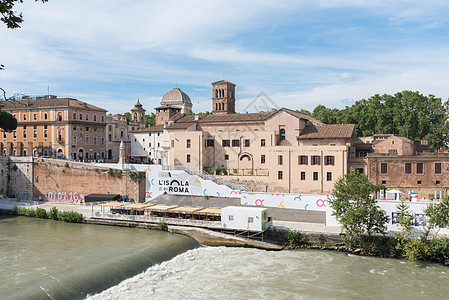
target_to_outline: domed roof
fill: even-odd
[[[161,103],[161,105],[179,104],[188,103],[186,104],[191,104],[191,100],[189,96],[186,93],[182,92],[180,88],[174,88],[174,89],[166,93],[163,97]]]
[[[131,109],[131,111],[140,110],[144,110],[141,103],[140,104],[140,100],[138,99],[136,104],[135,104],[133,109]]]

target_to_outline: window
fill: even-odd
[[[320,156],[315,156],[317,155],[313,156],[312,155],[311,165],[320,165]]]
[[[107,130],[112,131],[112,125],[109,125],[108,127],[109,129]]]
[[[265,164],[265,155],[261,155],[261,164]]]
[[[417,174],[422,174],[424,173],[423,164],[424,163],[417,163]]]
[[[441,163],[435,163],[435,174],[439,174],[443,173],[441,171]]]
[[[33,116],[33,119],[36,120],[37,120],[37,116],[36,112]]]
[[[190,154],[187,154],[186,160],[188,164],[189,163],[191,162],[191,158]]]
[[[157,147],[160,147],[160,143],[159,144],[158,142]]]
[[[88,120],[89,118],[88,114],[85,115],[85,120]]]
[[[411,174],[412,172],[412,163],[405,163],[405,174]]]
[[[206,142],[206,147],[214,147],[214,140],[212,139],[207,139]]]
[[[249,139],[245,139],[244,142],[244,147],[250,147],[250,140]]]
[[[120,137],[123,138],[124,134],[124,132],[122,131],[120,131]]]
[[[301,181],[306,180],[306,173],[303,171],[301,171],[300,174],[300,180],[303,180]]]
[[[334,156],[325,156],[325,165],[334,165]]]
[[[94,138],[93,142],[96,146],[97,142],[97,138]]]
[[[234,216],[233,215],[229,215],[228,218],[229,221],[234,221]]]
[[[46,113],[44,113],[44,120],[47,120],[48,118],[48,114]]]
[[[418,183],[416,184],[421,185],[422,183],[422,181],[420,180],[416,182]]]
[[[89,131],[89,127],[86,127],[86,131]]]
[[[26,127],[24,125],[23,135],[23,139],[26,139],[27,135]]]
[[[283,178],[283,171],[278,171],[278,180],[282,180]]]
[[[266,143],[265,139],[261,139],[261,147],[265,147]]]
[[[239,147],[240,145],[240,140],[236,139],[235,139],[233,140],[232,141],[232,147]]]
[[[230,147],[230,140],[222,140],[222,146],[225,147]]]
[[[104,116],[101,117],[101,122],[104,122]]]
[[[313,179],[314,181],[318,181],[318,172],[313,172]]]
[[[23,120],[27,120],[27,115],[25,114],[23,114]]]
[[[435,183],[437,184],[435,185],[439,185],[440,183],[440,181],[438,179]]]
[[[283,155],[278,155],[278,165],[283,165]]]
[[[248,223],[254,223],[254,217],[248,217]]]
[[[48,136],[48,130],[46,129],[44,129],[44,138],[47,138]]]
[[[191,148],[191,140],[189,139],[187,139],[186,143],[186,147],[189,148]]]
[[[3,133],[3,138],[6,139],[7,137],[7,133],[5,130]]]
[[[95,127],[93,128],[94,132],[97,132],[97,128]]]
[[[280,130],[280,140],[284,140],[285,138],[285,130],[286,129],[282,128]]]
[[[95,121],[97,120],[97,116],[95,114],[93,117],[94,122]]]
[[[388,164],[386,163],[381,163],[381,174],[387,174],[388,172]]]
[[[229,160],[229,155],[227,154],[224,155],[224,160]]]
[[[16,131],[14,129],[13,133],[13,137],[15,140],[17,136],[16,135]]]
[[[327,172],[326,177],[327,181],[332,181],[332,172]]]
[[[73,130],[76,131],[77,129],[76,125],[75,127],[74,125]]]
[[[112,136],[110,133],[108,136],[108,141],[111,142],[112,140]]]
[[[301,165],[307,165],[308,163],[308,156],[304,155],[300,155],[302,156],[298,156],[298,164]]]
[[[395,149],[391,149],[387,151],[389,152],[387,153],[392,154],[397,154],[397,150]]]
[[[82,119],[82,114],[79,114],[79,119],[82,120],[83,118]]]
[[[388,184],[387,183],[387,181],[386,180],[382,180],[381,184],[384,185]]]
[[[173,149],[174,145],[174,140],[171,140],[171,146]]]
[[[34,129],[33,132],[33,138],[35,138],[36,140],[37,136],[37,129]]]

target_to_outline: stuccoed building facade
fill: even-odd
[[[17,129],[12,132],[3,132],[0,141],[0,151],[2,155],[25,156],[45,156],[59,158],[79,160],[96,159],[105,158],[105,124],[106,110],[76,99],[68,98],[58,98],[52,95],[39,97],[25,97],[9,101],[0,102],[0,108],[12,114],[18,121]]]
[[[354,125],[348,124],[327,125],[307,115],[286,108],[282,108],[274,112],[235,114],[235,85],[224,80],[212,83],[212,115],[174,115],[165,127],[168,139],[169,165],[183,165],[192,170],[215,169],[231,179],[262,182],[269,186],[269,190],[281,192],[292,192],[327,193],[331,190],[336,179],[348,171],[348,158],[354,142]]]

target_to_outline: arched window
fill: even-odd
[[[215,90],[215,95],[217,99],[219,96],[219,90],[217,90],[219,89]]]
[[[23,150],[23,156],[27,156],[27,150]]]
[[[134,113],[134,121],[137,121],[137,113]]]
[[[280,130],[280,140],[284,140],[285,138],[285,129],[283,128],[281,129]]]
[[[245,154],[240,157],[240,161],[241,161],[245,158],[247,158],[249,162],[250,160],[251,162],[251,159],[249,155]]]

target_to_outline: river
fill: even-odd
[[[67,223],[21,217],[0,219],[0,257],[2,276],[0,280],[0,290],[3,298],[41,298],[66,299],[82,298],[95,299],[240,299],[252,298],[299,299],[445,299],[449,293],[449,269],[442,265],[426,263],[415,264],[402,260],[358,256],[329,251],[297,250],[276,252],[245,248],[201,247],[190,239],[183,236],[150,230]]]

